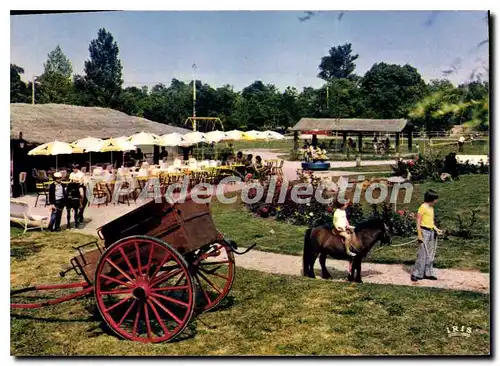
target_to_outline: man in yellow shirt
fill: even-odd
[[[438,196],[436,192],[431,189],[424,194],[424,202],[418,210],[417,217],[417,226],[418,240],[420,244],[414,268],[411,277],[411,281],[417,281],[423,279],[437,280],[437,279],[433,271],[433,266],[436,250],[436,234],[440,235],[442,233],[440,229],[436,227],[434,220],[434,206],[438,200]]]

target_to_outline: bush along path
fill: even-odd
[[[436,269],[438,280],[421,280],[413,283],[410,279],[410,273],[411,267],[397,264],[385,264],[367,263],[363,262],[362,267],[362,278],[364,282],[381,284],[404,285],[418,287],[430,287],[446,289],[470,291],[484,293],[489,293],[489,274],[473,271],[469,271],[450,269]],[[259,251],[254,249],[242,256],[237,256],[236,261],[237,267],[241,267],[260,271],[273,274],[280,274],[302,276],[302,257],[298,256],[271,253]],[[345,281],[347,276],[347,261],[328,259],[326,265],[334,281]],[[317,278],[320,278],[320,267],[318,261],[315,262],[315,271]],[[239,248],[241,252],[245,248]]]

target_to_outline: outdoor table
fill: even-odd
[[[43,184],[45,185],[49,185],[55,182],[56,181],[50,180],[48,181],[44,181]],[[68,181],[61,181],[62,184],[68,184],[72,181],[66,180]]]

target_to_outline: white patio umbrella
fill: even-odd
[[[185,140],[181,134],[177,133],[173,132],[175,133],[166,134],[161,136],[160,139],[161,146],[168,146],[172,147],[177,146],[181,146],[181,143],[185,141]]]
[[[133,135],[129,136],[127,140],[131,143],[136,146],[139,145],[159,145],[161,141],[161,137],[157,135],[152,133],[141,132]]]
[[[285,139],[285,136],[277,132],[268,130],[263,132],[266,137],[267,138],[277,140]]]
[[[207,140],[204,134],[200,132],[190,132],[182,136],[187,141],[193,144],[196,144],[202,142],[207,142]]]
[[[205,133],[205,137],[207,141],[211,143],[212,142],[217,143],[227,138],[227,136],[225,132],[217,130],[213,131],[211,131],[207,133]]]
[[[76,148],[80,148],[86,150],[89,154],[89,170],[90,172],[91,160],[91,151],[88,151],[87,148],[90,148],[96,145],[96,144],[100,144],[103,140],[99,138],[95,138],[90,136],[85,138],[83,138],[75,141],[70,145]]]
[[[235,140],[235,141],[244,139],[243,138],[243,132],[238,130],[233,130],[226,132],[226,134],[227,137],[226,140]]]
[[[84,151],[80,148],[76,148],[72,147],[69,143],[59,141],[55,140],[57,141],[50,142],[36,147],[28,152],[28,155],[34,155],[32,156],[41,155],[56,155],[56,170],[58,167],[58,161],[57,156],[61,154],[65,154],[80,153]]]

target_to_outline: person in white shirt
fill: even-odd
[[[143,162],[140,169],[138,172],[137,176],[144,177],[149,176],[149,164],[147,162]]]
[[[351,242],[351,231],[355,228],[350,225],[347,219],[346,212],[345,211],[349,204],[349,200],[345,203],[337,202],[337,208],[334,213],[333,218],[333,233],[340,236],[344,239],[344,243],[347,254],[351,256],[355,256],[355,253],[351,252],[350,248]]]
[[[465,142],[465,138],[462,136],[460,136],[458,140],[458,148],[459,152],[463,152],[463,147]]]
[[[102,175],[104,180],[110,182],[108,181],[112,181],[114,177],[113,170],[112,172],[113,166],[111,165],[109,165],[105,168],[107,169],[103,171]]]
[[[80,167],[78,164],[74,164],[72,167],[72,171],[73,170],[69,177],[69,180],[83,185],[84,183],[84,178],[85,174],[80,171]]]
[[[165,156],[163,157],[162,158],[162,159],[160,163],[160,169],[165,170],[168,168],[167,159],[167,157]]]

